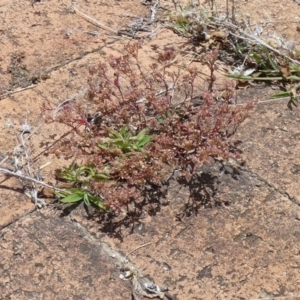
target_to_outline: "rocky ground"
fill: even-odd
[[[298,152],[300,148],[299,109],[287,107],[287,100],[267,101],[274,90],[256,86],[241,90],[238,96],[244,99],[258,98],[259,102],[249,118],[243,123],[235,137],[246,165],[236,167],[231,160],[225,164],[217,162],[204,166],[199,174],[199,180],[190,185],[179,184],[175,179],[171,179],[165,199],[153,209],[149,209],[137,223],[106,223],[88,215],[82,207],[69,211],[60,211],[53,203],[39,210],[24,193],[22,182],[15,178],[0,177],[0,299],[132,299],[132,281],[120,278],[127,254],[134,250],[128,257],[131,270],[137,270],[150,277],[161,287],[168,286],[170,299],[300,299],[299,275],[300,265],[300,248],[297,241],[300,236],[300,162]],[[42,123],[42,104],[57,105],[87,87],[88,68],[109,55],[122,53],[122,47],[132,39],[126,32],[120,36],[106,30],[69,11],[66,5],[58,1],[32,1],[0,0],[0,161],[13,151],[19,142],[13,128],[8,123],[13,123],[17,129],[25,122],[36,130],[30,142],[32,166],[38,168],[51,161],[51,165],[41,170],[47,181],[54,183],[52,171],[66,163],[49,154],[49,147],[64,134],[64,128]],[[251,18],[251,23],[262,23],[266,34],[275,33],[288,41],[295,40],[297,47],[300,43],[298,23],[300,7],[296,1],[248,1],[236,0],[236,14],[242,18]],[[95,0],[78,2],[76,7],[114,31],[123,30],[138,17],[151,18],[149,7],[136,0],[106,2]],[[166,47],[189,51],[193,48],[184,38],[158,24],[151,24],[157,29],[151,38],[144,41],[141,57],[146,61],[151,60],[159,49]],[[174,9],[174,3],[161,0],[158,17],[162,18],[166,11]],[[12,168],[14,162],[11,155],[0,167]],[[205,187],[208,197],[199,197],[199,187]],[[220,10],[225,5],[220,1]]]

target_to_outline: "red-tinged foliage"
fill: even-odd
[[[158,55],[158,60],[147,68],[143,67],[139,60],[139,52],[140,44],[129,44],[124,48],[125,55],[118,57],[110,56],[107,63],[101,62],[96,66],[90,69],[88,100],[90,111],[84,111],[87,103],[72,103],[65,105],[54,121],[62,122],[74,129],[73,135],[59,145],[59,153],[69,157],[74,157],[84,165],[95,165],[98,172],[104,172],[109,175],[109,180],[104,182],[91,182],[89,188],[94,195],[101,195],[109,208],[118,210],[129,202],[140,197],[144,188],[148,183],[161,184],[165,177],[175,169],[181,170],[183,176],[191,177],[200,167],[212,157],[216,157],[226,159],[235,155],[228,139],[235,133],[238,127],[248,115],[249,110],[254,104],[250,102],[243,106],[233,106],[231,101],[234,96],[234,87],[228,82],[221,96],[214,90],[216,63],[218,55],[217,51],[206,54],[205,61],[211,70],[207,90],[203,92],[198,81],[198,73],[196,69],[188,69],[184,74],[172,66],[176,53],[171,49],[167,49]],[[112,144],[106,147],[98,147],[112,137],[112,129],[118,132],[125,126],[133,137],[145,129],[153,138],[138,151],[133,150],[125,152],[117,146]],[[87,114],[97,113],[97,122],[88,121]]]

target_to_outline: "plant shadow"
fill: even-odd
[[[219,180],[219,175],[215,175],[210,172],[204,172],[206,171],[193,175],[189,180],[183,177],[178,179],[178,183],[183,187],[187,188],[189,192],[187,201],[183,206],[180,213],[176,213],[176,218],[179,222],[184,218],[193,216],[198,214],[198,211],[202,208],[211,208],[217,206],[222,206],[224,203],[216,198],[218,190]]]
[[[193,217],[198,215],[199,210],[228,206],[231,203],[218,197],[220,185],[223,184],[233,186],[240,177],[239,169],[228,165],[221,162],[215,161],[200,168],[199,172],[188,179],[178,174],[173,175],[166,181],[159,185],[151,183],[147,184],[144,190],[141,191],[141,197],[137,200],[130,202],[121,212],[99,213],[99,210],[90,206],[78,205],[71,205],[62,209],[61,218],[74,212],[84,214],[86,219],[96,222],[99,226],[99,230],[104,234],[110,237],[123,241],[128,234],[137,233],[141,234],[145,231],[144,220],[147,216],[153,217],[160,213],[164,213],[164,207],[169,206],[172,214],[175,219],[180,222],[187,218]],[[180,193],[181,189],[185,191]]]
[[[236,182],[239,173],[238,169],[229,167],[219,162],[215,162],[205,166],[196,174],[189,179],[182,177],[173,178],[160,186],[148,184],[146,189],[143,192],[142,200],[130,203],[127,207],[125,216],[121,217],[116,215],[98,215],[98,220],[102,232],[109,236],[123,240],[124,236],[125,228],[127,233],[131,234],[137,232],[142,233],[143,221],[147,216],[153,216],[163,212],[163,206],[172,205],[171,209],[177,221],[181,221],[186,218],[197,216],[199,210],[217,207],[222,207],[230,205],[230,201],[222,200],[218,196],[219,187],[225,177]],[[176,196],[179,194],[178,189],[185,189],[184,195],[179,200],[175,200]],[[173,201],[177,203],[173,205]]]
[[[142,225],[142,221],[147,215],[154,216],[161,211],[162,206],[166,206],[168,202],[166,200],[168,189],[169,184],[170,183],[166,182],[161,185],[157,185],[152,183],[148,183],[145,189],[141,191],[142,196],[139,200],[133,201],[127,205],[126,210],[125,216],[120,216],[120,214],[114,213],[96,215],[97,221],[101,227],[101,232],[111,237],[119,239],[121,241],[123,241],[125,235],[124,233],[126,229],[127,234],[131,234],[135,232]]]

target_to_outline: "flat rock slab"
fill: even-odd
[[[124,237],[124,242],[118,243],[113,239],[103,238],[117,248],[126,253],[135,248],[148,242],[153,242],[133,253],[130,257],[134,263],[160,283],[168,286],[171,293],[179,299],[214,299],[218,300],[229,299],[273,299],[280,297],[299,299],[300,292],[299,285],[299,238],[300,234],[299,219],[299,206],[293,202],[283,193],[270,186],[253,173],[241,171],[235,174],[229,169],[215,169],[207,167],[206,173],[212,177],[218,174],[218,189],[215,196],[223,205],[203,208],[200,194],[187,206],[187,195],[191,194],[187,187],[171,184],[168,195],[169,205],[165,207],[160,207],[160,212],[151,217],[146,217],[134,226],[133,233]],[[179,220],[175,217],[180,208],[186,213],[191,213],[190,217]],[[198,187],[196,181],[193,187]]]
[[[0,234],[0,299],[72,299],[80,300],[87,299],[131,299],[131,288],[129,282],[119,280],[119,270],[114,259],[104,250],[103,245],[95,240],[81,228],[75,224],[62,219],[55,219],[47,217],[40,213],[34,213],[3,229]]]
[[[242,124],[241,128],[235,138],[239,139],[242,143],[243,157],[252,170],[257,173],[277,189],[286,192],[296,203],[300,204],[300,187],[299,183],[300,173],[300,162],[299,158],[300,144],[300,135],[299,126],[300,116],[298,108],[288,106],[288,99],[272,103],[267,102],[258,104],[256,109],[251,115],[251,117]]]
[[[1,174],[0,181],[0,188],[1,192],[0,203],[0,230],[5,227],[17,220],[21,217],[35,210],[34,205],[24,193],[24,189],[20,181],[15,178],[10,178],[5,176]],[[0,166],[3,168],[7,168],[9,170],[13,170],[12,164],[4,163]],[[6,156],[0,154],[0,160]]]

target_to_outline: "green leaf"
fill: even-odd
[[[271,96],[271,98],[275,99],[278,98],[287,97],[291,95],[291,93],[287,91],[279,93],[278,93]]]
[[[130,144],[128,142],[124,141],[118,141],[114,143],[117,147],[122,148],[127,148]]]
[[[102,180],[106,180],[110,178],[106,175],[101,173],[96,173],[93,177],[93,179]]]
[[[243,80],[253,80],[255,79],[251,76],[247,76],[240,74],[227,74],[226,77],[231,78]]]
[[[185,34],[186,36],[187,30],[185,27],[188,25],[184,25],[180,23],[175,23],[173,26],[174,28],[180,30],[184,36]]]
[[[147,130],[145,129],[144,129],[140,131],[136,137],[137,140],[140,140],[144,138],[146,134]]]
[[[117,138],[122,140],[123,139],[122,134],[121,134],[117,131],[113,129],[110,130],[110,131],[116,138],[117,136]],[[107,139],[109,139],[108,137]]]
[[[123,142],[124,140],[124,138],[122,137],[118,138],[120,137],[115,137],[117,138],[108,138],[104,141],[110,143]]]
[[[242,80],[247,80],[266,81],[282,80],[285,78],[281,77],[257,77],[247,76],[236,74],[227,74],[226,77],[231,78]],[[290,78],[291,77],[286,78],[289,80]]]
[[[108,147],[106,145],[102,144],[98,144],[97,146],[101,149],[106,150],[108,150]]]
[[[82,173],[86,172],[89,173],[93,172],[94,171],[92,166],[81,166],[83,167],[79,167],[77,171],[77,172]]]
[[[292,64],[291,66],[290,64],[291,71],[297,74],[300,74],[300,66],[299,66]]]
[[[98,207],[100,209],[105,212],[106,212],[110,211],[106,208],[108,207],[106,207],[102,204],[103,203],[99,201],[98,203],[94,203],[94,205]]]
[[[256,63],[259,64],[260,64],[262,60],[261,60],[260,56],[256,53],[254,53],[256,52],[252,53],[252,56]]]
[[[90,206],[89,195],[89,194],[84,193],[83,198],[84,203],[88,206]]]
[[[137,145],[140,147],[142,147],[152,140],[152,136],[150,135],[146,135],[148,136],[145,136],[142,140],[138,141]]]
[[[133,146],[132,144],[132,149],[135,151],[141,151],[142,150],[141,146],[140,148],[138,144],[134,144]]]
[[[70,194],[72,195],[67,196],[60,200],[61,202],[66,203],[72,203],[80,201],[83,199],[83,194],[82,192],[79,192],[75,193]]]
[[[172,115],[173,115],[171,110],[168,110],[166,115],[168,116],[166,117],[172,117]]]
[[[259,78],[259,76],[263,73],[261,72],[254,72],[256,73],[252,73],[251,75],[253,78],[254,79]]]
[[[76,179],[76,177],[71,175],[67,174],[60,173],[59,176],[59,178],[64,180],[67,181],[75,181]]]
[[[280,71],[278,67],[274,61],[271,57],[269,52],[267,49],[267,55],[270,63],[274,70],[279,72]]]
[[[124,126],[120,131],[121,134],[123,138],[127,138],[126,139],[131,137],[132,135],[130,131],[129,131],[127,126]]]
[[[297,108],[298,104],[298,99],[297,98],[292,96],[291,99],[292,102]]]
[[[287,77],[287,80],[292,80],[299,81],[300,79],[300,77],[298,76],[290,75],[292,76]]]
[[[265,74],[269,76],[272,76],[281,74],[279,70],[269,69],[264,69],[261,71],[264,75]]]
[[[109,211],[105,205],[104,206],[101,198],[90,195],[90,202],[101,210],[105,212],[108,212]]]

